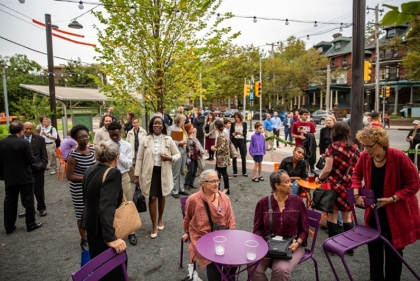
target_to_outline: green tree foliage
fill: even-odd
[[[386,4],[383,4],[383,6],[392,9],[386,13],[382,19],[381,24],[384,26],[399,25],[404,24],[408,22],[417,18],[420,14],[420,1],[414,1],[401,4],[401,12],[398,7]]]
[[[9,105],[9,111],[11,115],[25,114],[25,108],[21,108],[18,102],[22,99],[31,99],[32,95],[29,90],[24,89],[18,85],[23,84],[29,84],[44,85],[48,84],[48,79],[44,74],[40,65],[34,61],[30,60],[26,55],[20,54],[9,57],[4,57],[0,56],[0,62],[7,65],[6,72],[6,81]],[[1,97],[3,97],[3,79],[0,80],[0,89]],[[5,107],[4,102],[0,102],[0,111],[4,111]]]
[[[103,66],[104,72],[113,82],[103,86],[102,90],[112,96],[117,102],[122,100],[129,101],[149,110],[160,111],[168,105],[181,104],[185,102],[186,98],[195,98],[200,94],[195,90],[200,72],[205,68],[203,57],[212,57],[221,53],[231,39],[239,34],[231,34],[231,28],[219,26],[228,16],[215,20],[215,11],[221,5],[221,0],[190,1],[186,0],[175,1],[159,0],[101,0],[107,12],[94,12],[99,21],[107,27],[103,30],[98,28],[98,39],[101,46],[95,49],[98,54],[97,58]],[[134,9],[134,14],[128,13],[132,5]]]
[[[82,64],[80,58],[77,60],[71,62],[69,61],[64,67],[62,73],[62,77],[58,81],[59,86],[74,87],[99,88],[95,81],[95,77],[101,77],[100,65],[96,64]]]
[[[406,78],[416,81],[420,81],[420,19],[416,18],[410,24],[410,29],[404,39],[408,50],[407,55],[403,58],[402,63],[403,67],[407,70]]]

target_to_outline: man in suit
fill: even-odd
[[[292,129],[291,131],[294,122],[293,113],[291,112],[289,113],[288,114],[286,119],[285,117],[283,124],[284,128],[285,138],[283,138],[287,141],[289,137],[289,142],[293,142],[292,133]],[[287,146],[287,144],[284,145]]]
[[[24,125],[24,134],[23,138],[30,143],[35,161],[31,166],[32,173],[35,181],[34,188],[35,197],[37,201],[37,209],[42,217],[47,215],[45,200],[44,187],[45,178],[44,177],[44,172],[46,169],[48,162],[48,157],[44,138],[40,136],[33,134],[33,130],[34,126],[31,122],[25,122]],[[19,217],[25,216],[25,213],[20,213]]]
[[[6,230],[6,234],[11,234],[16,228],[16,223],[19,193],[21,198],[22,203],[26,210],[26,224],[28,233],[42,226],[42,223],[37,223],[35,220],[34,195],[34,179],[30,166],[34,162],[34,158],[30,144],[25,140],[21,138],[23,134],[23,123],[14,121],[9,126],[10,135],[6,138],[0,141],[0,161],[5,184],[4,215],[4,225]]]
[[[204,148],[204,130],[203,130],[205,122],[205,118],[206,118],[203,114],[202,108],[197,108],[197,115],[195,116],[193,124],[197,131],[196,136],[196,137]]]

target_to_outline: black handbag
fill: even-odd
[[[337,195],[337,192],[334,190],[330,190],[322,188],[318,188],[314,190],[313,195],[313,201],[311,207],[314,209],[325,212],[330,213],[334,212],[333,211]]]
[[[325,164],[325,159],[324,157],[320,157],[316,164],[316,168],[320,170],[322,170],[324,168]]]
[[[147,210],[147,207],[145,198],[140,189],[139,185],[136,185],[135,190],[133,197],[133,201],[139,213],[148,211]]]
[[[294,237],[288,238],[280,238],[273,234],[273,221],[271,199],[268,195],[269,213],[270,228],[270,232],[265,238],[268,245],[268,252],[266,256],[273,259],[277,259],[288,260],[292,259],[292,250],[289,248],[295,239]]]
[[[208,204],[207,202],[203,200],[204,205],[206,209],[206,210],[209,220],[211,227],[211,232],[222,230],[228,230],[230,229],[226,227],[213,222],[211,216]]]

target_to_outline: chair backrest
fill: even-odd
[[[95,281],[99,280],[107,274],[112,270],[121,265],[122,267],[125,280],[127,281],[129,280],[125,263],[127,259],[127,256],[125,251],[119,254],[112,248],[110,248],[100,254],[86,264],[76,272],[71,275],[73,281]]]
[[[279,169],[280,165],[280,163],[274,163],[274,171],[277,171]]]
[[[364,202],[365,206],[370,206],[376,203],[376,202],[373,190],[361,189],[359,189],[359,195],[363,197]],[[354,204],[356,204],[356,199],[354,195],[354,191],[351,187],[345,190],[347,195],[347,200],[352,206],[353,211],[354,219],[357,225],[357,220],[356,215],[354,209]],[[381,231],[380,227],[379,220],[376,208],[372,208],[372,210],[374,214],[377,228],[377,230]]]
[[[181,197],[180,200],[181,206],[181,210],[183,218],[185,217],[186,202],[188,198],[189,197]]]
[[[320,225],[320,220],[322,215],[323,214],[318,212],[310,210],[307,210],[307,211],[309,226],[310,227],[314,229],[313,242],[312,240],[311,251],[313,253],[315,246],[318,232]]]

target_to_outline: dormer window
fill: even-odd
[[[341,49],[341,42],[337,42],[336,44],[335,42],[335,49]]]
[[[335,66],[335,58],[331,58],[331,66]]]
[[[391,38],[395,36],[396,34],[396,30],[394,29],[390,29],[392,30],[388,30],[387,33],[387,38]]]
[[[318,50],[321,54],[323,51],[323,47],[318,47]]]

